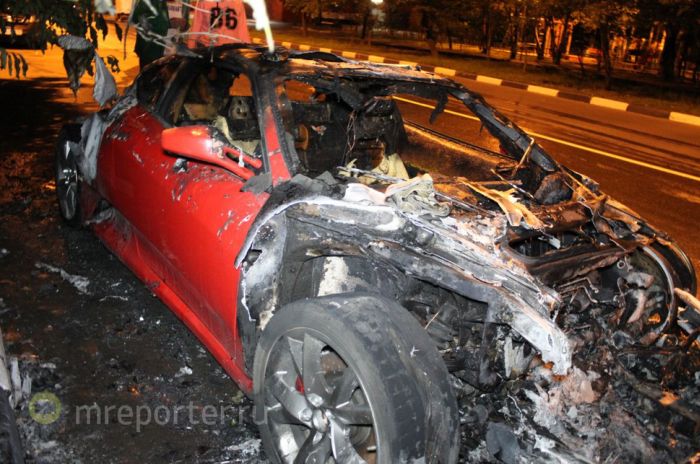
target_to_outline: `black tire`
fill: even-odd
[[[80,202],[80,174],[77,162],[77,155],[71,147],[70,142],[79,143],[81,138],[81,126],[72,124],[64,126],[61,130],[56,147],[55,154],[55,179],[57,198],[61,216],[66,223],[72,227],[79,227],[82,222],[82,212]]]
[[[277,312],[261,335],[254,362],[254,385],[255,415],[268,457],[274,462],[316,462],[324,464],[331,455],[337,463],[360,462],[387,464],[410,462],[456,462],[459,426],[456,420],[456,402],[449,386],[446,369],[429,337],[409,314],[397,304],[372,295],[355,293],[296,301]],[[434,418],[444,420],[437,435],[430,428]],[[448,437],[444,442],[436,443],[438,435]],[[442,380],[429,379],[434,374],[442,375]],[[429,395],[437,393],[437,400],[431,400]],[[424,365],[428,360],[438,367]],[[436,444],[449,450],[436,450]]]
[[[371,297],[380,303],[377,308],[371,309],[391,314],[392,319],[404,334],[404,340],[409,353],[414,376],[418,380],[426,409],[426,463],[430,464],[434,463],[449,464],[457,462],[460,448],[460,425],[458,404],[450,382],[450,374],[433,340],[415,318],[404,308],[395,302],[375,296]]]

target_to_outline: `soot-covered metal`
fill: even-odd
[[[410,69],[362,65],[315,54],[296,54],[282,80],[301,82],[312,89],[309,99],[281,99],[289,150],[300,161],[297,177],[273,190],[238,261],[244,273],[240,303],[249,311],[238,318],[250,344],[280,306],[300,298],[367,290],[395,299],[421,323],[436,343],[449,369],[462,408],[463,436],[471,460],[498,458],[506,462],[536,459],[591,461],[686,459],[697,450],[698,392],[697,308],[678,312],[685,305],[673,292],[677,287],[695,292],[695,274],[685,255],[669,238],[599,190],[594,182],[559,165],[529,137],[471,93],[454,83]],[[405,95],[433,100],[435,120],[446,106],[448,96],[469,108],[497,140],[500,152],[450,139],[425,126],[402,120],[397,102]]]
[[[250,177],[235,194],[244,198],[245,216],[234,215],[235,201],[213,229],[220,243],[236,243],[237,310],[234,325],[241,342],[233,356],[218,359],[251,390],[257,344],[276,315],[295,302],[335,295],[378,295],[398,311],[407,311],[425,330],[444,361],[461,413],[462,455],[466,460],[516,462],[543,460],[626,462],[689,459],[699,450],[700,382],[697,334],[700,323],[695,272],[687,257],[671,239],[601,191],[595,182],[558,164],[528,135],[462,85],[412,67],[359,63],[324,53],[279,52],[273,56],[246,46],[221,47],[202,59],[223,72],[248,73],[254,94],[234,97],[245,111],[223,117],[215,100],[211,117],[190,122],[220,130],[233,145],[235,126],[257,134],[238,141],[238,150],[261,160],[262,169],[247,167]],[[82,144],[71,144],[86,175],[95,168],[96,139],[119,140],[118,118],[133,102],[124,98],[98,125],[85,123]],[[473,143],[456,140],[431,127],[449,107],[467,111],[481,124]],[[165,175],[222,185],[231,173],[202,168],[199,178],[188,172],[187,162],[163,162]],[[196,193],[213,212],[217,205],[183,180],[172,194],[173,205],[182,197],[190,211],[197,211]],[[136,235],[104,233],[112,224],[133,227],[118,213],[104,216],[103,235],[127,251]],[[427,122],[406,117],[403,105],[412,101],[432,110]],[[435,443],[449,439],[449,430],[427,432]],[[199,58],[189,56],[178,69],[197,68]],[[436,462],[441,451],[428,446],[427,462]],[[145,153],[129,153],[142,167]],[[225,242],[236,229],[243,236]],[[178,105],[166,96],[163,105]]]

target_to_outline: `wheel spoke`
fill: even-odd
[[[70,141],[66,141],[64,147],[64,159],[67,160],[68,160],[70,155],[71,155],[71,150]]]
[[[72,204],[76,197],[76,189],[77,187],[75,183],[71,183],[67,185],[65,195],[66,193],[66,197]]]
[[[266,408],[267,419],[272,422],[276,424],[286,424],[291,425],[306,426],[306,424],[302,423],[298,418],[294,417],[280,404],[270,407]]]
[[[345,464],[366,464],[366,461],[361,458],[352,444],[349,437],[349,427],[334,418],[330,418],[330,437],[332,446],[333,456],[337,462],[341,462]]]
[[[294,461],[294,464],[319,463],[324,464],[331,455],[332,449],[330,437],[326,434],[321,434],[317,432],[310,434],[300,449]]]
[[[363,405],[353,404],[351,401],[338,406],[332,410],[333,415],[340,421],[349,425],[373,425],[373,420],[371,411],[368,405]]]
[[[76,189],[75,184],[71,183],[66,188],[62,193],[61,203],[63,208],[65,217],[71,219],[75,214],[75,208],[77,200]]]
[[[297,376],[301,377],[303,369],[303,360],[302,362],[303,354],[303,342],[291,337],[286,338],[287,345],[294,367]]]
[[[297,419],[302,423],[310,427],[311,412],[312,408],[304,396],[300,393],[292,386],[287,385],[285,381],[281,378],[281,374],[275,373],[269,377],[266,383],[266,387],[279,402],[282,407],[293,417]]]
[[[351,368],[347,367],[340,378],[335,382],[335,386],[331,400],[331,404],[336,405],[342,404],[350,400],[354,392],[359,386],[359,382],[355,374]]]
[[[326,344],[308,334],[305,334],[303,344],[303,363],[302,378],[306,394],[312,393],[327,401],[329,399],[324,378],[324,372],[321,366],[321,353]]]

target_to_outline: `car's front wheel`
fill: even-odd
[[[81,221],[80,198],[80,179],[76,153],[74,147],[80,140],[80,126],[74,125],[67,125],[62,129],[57,143],[55,157],[55,180],[57,196],[61,217],[71,226],[79,226]]]
[[[426,462],[429,421],[425,419],[432,409],[425,393],[425,386],[416,375],[416,331],[403,329],[407,319],[393,316],[391,311],[380,309],[371,297],[348,294],[294,302],[278,311],[261,334],[254,365],[254,385],[255,413],[267,454],[273,462],[290,463],[381,463]],[[448,389],[445,398],[452,394]],[[448,448],[455,444],[445,443]]]

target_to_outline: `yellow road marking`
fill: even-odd
[[[450,76],[456,76],[456,71],[455,69],[440,67],[435,67],[434,70],[435,73],[438,74]]]
[[[700,126],[700,117],[692,115],[681,113],[675,112],[671,112],[669,118],[672,122],[673,121]]]
[[[629,105],[628,103],[610,99],[598,97],[592,97],[590,100],[590,104],[592,105],[604,107],[624,111],[626,111]]]
[[[502,83],[502,79],[490,77],[489,76],[477,75],[476,80],[479,82],[500,86]]]
[[[635,165],[683,178],[695,181],[700,183],[700,176],[698,176],[675,170],[638,160],[618,155],[594,148],[559,139],[522,128],[525,132],[534,137],[554,142],[563,145],[609,158],[614,159]],[[435,106],[412,100],[399,97],[392,97],[396,100],[404,102],[433,110]],[[476,117],[447,109],[443,112],[456,116],[471,120],[479,121],[480,120]]]
[[[527,91],[530,92],[539,94],[544,95],[556,97],[560,91],[555,89],[544,87],[533,85],[528,85],[527,87]]]

